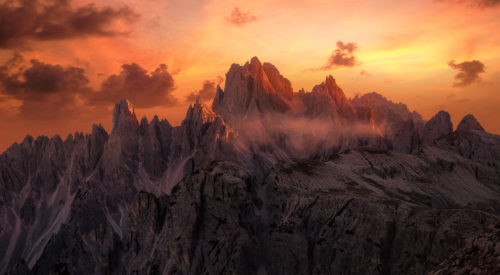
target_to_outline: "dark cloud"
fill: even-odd
[[[498,5],[500,5],[500,0],[478,0],[476,1],[480,3],[478,4],[480,4],[484,7],[490,7]]]
[[[211,81],[207,80],[208,81],[204,81],[203,86],[199,91],[190,93],[190,94],[186,96],[186,102],[193,102],[199,97],[201,101],[208,101],[213,99],[215,95],[216,91],[216,85],[215,81]]]
[[[59,65],[53,65],[44,63],[37,60],[31,60],[28,68],[23,71],[22,67],[13,70],[10,62],[0,68],[0,94],[9,98],[23,102],[19,109],[21,115],[36,119],[50,118],[55,115],[64,113],[65,115],[70,116],[74,110],[73,106],[79,98],[84,96],[90,92],[90,88],[88,86],[89,80],[85,77],[83,69],[74,67],[63,67]]]
[[[137,108],[144,108],[158,106],[172,106],[177,104],[177,100],[172,94],[174,88],[174,80],[167,70],[167,66],[163,64],[153,71],[148,73],[145,69],[134,63],[122,65],[122,71],[117,75],[112,75],[102,83],[100,91],[95,93],[91,96],[91,102],[97,104],[102,103],[107,104],[118,101],[124,97],[132,101]]]
[[[20,73],[2,77],[2,82],[6,90],[6,93],[15,98],[23,100],[29,99],[32,100],[42,99],[45,95],[61,93],[68,91],[72,91],[80,93],[86,90],[89,80],[85,77],[83,68],[69,67],[65,68],[59,65],[53,65],[44,63],[37,60],[31,60],[31,66],[21,74]]]
[[[257,20],[257,17],[249,12],[243,12],[237,7],[235,7],[232,11],[229,17],[226,18],[228,22],[229,22],[234,25],[238,26],[242,26],[249,23],[253,22]]]
[[[56,40],[90,36],[112,36],[124,33],[115,30],[112,26],[115,22],[120,20],[128,22],[133,21],[139,16],[126,5],[119,8],[105,7],[99,8],[92,4],[74,9],[71,5],[71,0],[8,0],[0,4],[0,48],[23,48],[28,40]]]
[[[351,67],[355,66],[359,64],[356,58],[353,54],[357,49],[357,43],[344,43],[341,41],[337,41],[337,49],[335,49],[329,59],[327,64],[320,69],[326,70],[331,69],[335,67],[340,67],[344,66],[347,67]]]
[[[451,68],[459,71],[455,78],[456,82],[452,85],[455,87],[460,87],[469,85],[480,80],[479,74],[485,72],[485,68],[484,64],[477,60],[467,61],[457,64],[452,59],[448,64]]]
[[[89,85],[89,80],[86,76],[84,69],[70,66],[66,67],[44,63],[37,60],[32,60],[28,63],[19,61],[20,57],[16,56],[0,68],[0,96],[3,102],[14,100],[22,103],[17,109],[20,116],[36,120],[61,120],[80,117],[86,113],[94,113],[94,115],[104,114],[108,112],[107,107],[123,98],[129,98],[136,107],[142,108],[158,106],[172,106],[178,102],[172,94],[174,87],[174,82],[165,65],[161,65],[154,71],[148,72],[135,63],[123,65],[120,73],[109,77],[103,82],[99,91],[92,90]]]
[[[485,8],[489,8],[494,7],[500,5],[500,0],[438,0],[436,1],[442,2],[446,2],[454,4],[466,4],[471,6],[472,7]]]

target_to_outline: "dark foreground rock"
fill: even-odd
[[[453,171],[444,172],[434,167],[441,164],[444,151],[434,148],[423,149],[419,155],[409,155],[368,148],[361,148],[335,155],[326,161],[302,160],[296,159],[281,162],[273,167],[264,181],[259,181],[245,169],[227,161],[215,162],[185,178],[172,191],[170,196],[140,192],[134,196],[120,237],[106,223],[80,224],[73,220],[52,238],[44,252],[31,271],[21,264],[16,269],[20,272],[43,274],[68,272],[74,274],[226,274],[425,274],[435,269],[457,251],[468,247],[466,240],[488,231],[489,226],[499,222],[499,186],[493,182],[488,183],[477,180],[468,160],[457,155],[447,160]],[[475,191],[468,188],[471,184],[477,185]],[[462,179],[455,178],[456,173],[462,175]],[[496,244],[487,244],[494,249]]]

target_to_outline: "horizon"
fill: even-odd
[[[498,108],[500,84],[496,80],[500,74],[499,1],[481,1],[427,0],[419,2],[385,0],[376,4],[368,1],[314,1],[305,5],[299,1],[286,4],[282,1],[256,1],[252,3],[228,1],[187,1],[149,2],[138,5],[133,0],[80,0],[55,2],[42,0],[28,6],[18,1],[0,4],[0,14],[7,22],[0,30],[0,88],[0,153],[15,142],[20,143],[26,135],[65,136],[79,132],[90,133],[93,123],[100,124],[110,133],[113,105],[122,98],[127,98],[134,104],[137,117],[147,116],[149,122],[155,115],[178,126],[197,95],[210,104],[217,85],[225,83],[225,74],[233,64],[243,64],[253,56],[259,56],[260,60],[275,65],[282,75],[291,81],[294,93],[302,88],[309,92],[328,75],[333,76],[348,98],[374,91],[395,103],[402,103],[428,120],[440,110],[449,112],[455,129],[464,115],[473,114],[488,132],[500,135],[500,112]],[[56,20],[47,15],[47,5],[57,10],[61,18]],[[34,14],[34,20],[23,20],[27,14]],[[406,16],[407,10],[412,10],[412,15]]]
[[[207,106],[213,111],[212,105],[214,98],[207,100],[201,100],[201,96],[197,95],[194,102],[189,103],[185,110],[185,114],[180,120],[173,123],[166,117],[162,117],[156,113],[150,117],[146,115],[141,116],[137,114],[136,109],[133,102],[127,98],[123,98],[115,103],[113,109],[109,114],[109,125],[105,126],[102,122],[94,122],[88,127],[87,131],[78,131],[70,132],[65,135],[61,135],[57,133],[51,136],[45,135],[41,135],[35,136],[30,134],[26,134],[21,141],[15,141],[6,148],[0,151],[2,153],[14,144],[19,144],[29,137],[35,139],[39,137],[47,137],[51,139],[57,136],[64,141],[70,136],[74,139],[76,135],[81,134],[88,135],[86,134],[91,134],[94,125],[102,128],[110,135],[112,131],[112,123],[113,113],[120,104],[121,102],[125,101],[129,104],[138,123],[145,119],[149,125],[156,116],[160,121],[165,120],[174,127],[179,126],[185,120],[190,108],[191,108],[197,104]],[[380,96],[392,103],[397,104],[402,104],[406,107],[409,107],[403,102],[397,102],[392,100],[377,92],[373,91],[362,94],[357,94],[352,97],[347,97],[349,101],[351,101],[356,98],[360,98],[369,94],[375,94]],[[463,117],[454,119],[450,114],[450,116],[453,128],[453,131],[457,130],[459,123],[465,118],[472,115],[475,118],[474,114],[465,114]],[[409,112],[416,113],[421,116],[424,122],[428,121],[435,115],[443,111],[449,114],[446,110],[440,110],[426,120],[418,111],[408,108]],[[293,90],[293,96],[298,95],[300,91],[304,91],[306,94],[312,92],[312,90],[305,90],[302,88],[297,91]],[[324,84],[327,79],[331,77],[336,83],[336,79],[330,74],[325,77],[326,80],[314,86]],[[239,65],[243,66],[243,64],[238,64],[234,63],[231,65]],[[244,65],[248,64],[250,61],[249,59]],[[257,56],[251,58],[255,58],[260,61]],[[223,92],[226,90],[220,87]],[[342,89],[338,83],[336,84]],[[489,132],[486,128],[485,132]],[[260,64],[266,63],[265,61]],[[481,125],[481,121],[478,121]]]

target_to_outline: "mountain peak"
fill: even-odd
[[[360,109],[371,110],[379,110],[380,114],[377,114],[387,119],[392,120],[395,118],[400,118],[404,120],[412,119],[418,121],[422,120],[421,115],[415,112],[411,112],[406,105],[406,104],[394,102],[388,99],[380,94],[376,92],[371,92],[360,96],[354,97],[351,101],[354,107],[360,111]]]
[[[92,136],[104,135],[106,136],[108,135],[101,123],[97,124],[94,123],[92,126]]]
[[[125,98],[120,101],[120,102],[116,104],[121,109],[128,112],[129,113],[134,113],[134,108],[132,104],[128,99]]]
[[[203,123],[209,122],[214,120],[216,115],[213,111],[209,109],[206,105],[197,100],[195,104],[189,106],[186,116],[184,121],[200,121]]]
[[[457,128],[457,131],[476,130],[485,132],[483,131],[486,131],[484,129],[477,120],[472,114],[468,114],[462,119]]]
[[[328,86],[333,87],[337,86],[335,78],[331,75],[328,75],[326,78],[324,83]]]
[[[267,78],[273,87],[276,93],[288,99],[291,99],[293,96],[293,89],[291,83],[288,79],[281,75],[277,68],[273,65],[271,63],[267,63],[265,62],[262,66],[263,69],[267,77]]]
[[[129,125],[131,124],[136,125],[138,124],[133,105],[126,99],[122,99],[119,103],[115,104],[115,106],[113,114],[113,130],[114,130],[125,125]]]
[[[432,143],[433,141],[442,136],[450,133],[453,131],[453,127],[449,113],[445,111],[440,111],[434,116],[425,124],[423,132],[423,143],[426,144]]]
[[[293,96],[291,85],[288,80],[281,76],[275,67],[269,64],[263,65],[256,56],[243,66],[236,64],[232,65],[226,76],[224,92],[220,89],[218,89],[212,105],[213,110],[226,119],[231,119],[238,116],[253,115],[270,111],[284,112],[290,108],[283,98]]]
[[[255,56],[251,58],[250,62],[250,66],[253,70],[253,68],[258,69],[262,68],[262,64],[258,58],[258,57]]]
[[[308,97],[312,97],[312,102],[309,102],[309,113],[312,113],[315,117],[317,114],[326,113],[335,116],[339,115],[345,117],[351,117],[355,112],[353,107],[351,103],[345,95],[342,89],[337,85],[335,79],[330,75],[326,77],[324,82],[318,85],[314,86],[312,91]]]

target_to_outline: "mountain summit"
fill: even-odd
[[[470,130],[484,131],[483,127],[480,124],[477,120],[472,114],[468,114],[462,119],[457,128],[457,130],[465,131]]]

